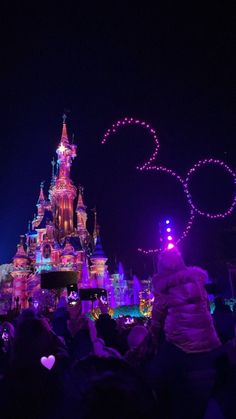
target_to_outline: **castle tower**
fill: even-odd
[[[46,202],[44,194],[44,182],[41,182],[40,184],[40,188],[39,197],[36,205],[37,209],[37,214],[34,218],[33,222],[32,223],[32,229],[34,229],[39,225],[42,220],[44,215],[44,211]]]
[[[76,210],[77,216],[77,230],[79,234],[79,235],[83,235],[83,233],[87,230],[86,227],[87,219],[86,206],[84,205],[83,198],[83,187],[81,186],[79,186],[79,192],[78,197]]]
[[[38,200],[37,205],[36,204],[38,211],[38,217],[43,217],[44,213],[45,196],[44,195],[44,182],[41,182],[40,187],[40,192]]]
[[[91,275],[92,279],[97,281],[97,286],[101,288],[105,287],[105,283],[107,278],[107,267],[106,263],[108,259],[105,254],[102,247],[100,236],[98,236],[97,239],[95,248],[93,253],[90,259],[92,264],[91,267]]]
[[[13,288],[12,290],[13,306],[23,309],[27,308],[28,304],[27,285],[27,279],[31,272],[30,267],[30,261],[26,253],[24,247],[22,239],[20,243],[17,247],[17,251],[13,259],[13,270],[11,274],[13,278]]]
[[[100,228],[97,222],[97,211],[96,207],[92,209],[92,211],[94,214],[94,224],[93,235],[93,239],[94,245],[96,245],[97,239],[98,235],[99,237],[99,232]]]
[[[50,198],[55,218],[55,222],[59,231],[60,237],[63,237],[73,232],[74,228],[73,217],[73,202],[76,196],[76,189],[70,177],[70,170],[72,162],[72,159],[76,157],[76,147],[74,144],[70,144],[68,139],[66,123],[66,117],[64,114],[63,119],[63,124],[61,140],[57,149],[58,160],[57,161],[59,169],[58,173],[55,179],[55,182],[50,191]]]

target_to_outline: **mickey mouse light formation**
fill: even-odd
[[[224,169],[233,179],[234,187],[236,183],[236,173],[226,164],[220,160],[211,158],[198,161],[188,172],[185,178],[183,178],[171,169],[161,166],[155,165],[156,160],[160,146],[156,131],[148,122],[137,119],[125,117],[126,118],[116,121],[105,133],[101,142],[101,144],[105,144],[110,136],[118,132],[118,130],[125,126],[136,125],[147,130],[152,137],[154,141],[155,148],[153,153],[149,159],[142,165],[136,167],[137,170],[142,171],[151,171],[164,172],[174,177],[179,181],[183,188],[183,190],[187,199],[190,215],[184,230],[178,239],[175,244],[178,244],[181,240],[187,236],[191,228],[196,215],[200,215],[212,219],[224,219],[232,213],[236,205],[236,190],[234,190],[233,198],[231,204],[225,212],[220,213],[215,213],[205,212],[199,209],[194,201],[190,192],[190,183],[191,177],[196,171],[202,167],[215,165]],[[145,250],[139,247],[138,251],[146,254],[159,252],[159,248]]]

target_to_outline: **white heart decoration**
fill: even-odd
[[[40,361],[43,366],[48,369],[49,369],[50,371],[53,366],[55,362],[55,356],[53,355],[49,355],[48,357],[42,356],[44,357],[41,357]]]

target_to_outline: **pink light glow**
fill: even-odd
[[[120,129],[124,127],[124,126],[137,125],[147,130],[154,140],[155,148],[153,153],[149,160],[143,164],[142,168],[146,167],[149,164],[154,161],[157,155],[159,148],[159,143],[158,139],[156,135],[156,131],[155,129],[151,127],[151,125],[144,121],[137,119],[125,117],[124,119],[120,120],[119,119],[116,123],[112,124],[112,129],[110,128],[106,131],[101,142],[101,144],[105,144],[107,142],[108,138],[111,134],[117,132],[119,128]]]
[[[173,239],[171,235],[170,235],[166,238],[170,241],[174,240]]]
[[[62,144],[58,147],[58,151],[61,153],[63,153],[66,149],[66,147]]]
[[[173,243],[168,243],[167,250],[170,250],[174,248],[175,247]]]
[[[181,183],[185,194],[190,211],[190,216],[183,232],[176,242],[177,245],[181,240],[187,236],[191,228],[196,215],[198,214],[211,219],[222,219],[230,215],[233,211],[236,205],[236,190],[234,193],[232,202],[229,208],[223,213],[217,213],[213,214],[202,211],[193,203],[192,197],[189,191],[189,183],[191,174],[195,172],[198,169],[205,165],[212,165],[212,164],[220,166],[226,170],[233,178],[234,184],[236,184],[236,174],[231,168],[222,161],[212,158],[199,161],[189,170],[185,179],[184,179],[171,169],[161,166],[151,166],[156,160],[160,145],[156,134],[156,130],[147,122],[132,118],[127,117],[114,123],[105,133],[101,142],[101,144],[105,144],[112,133],[116,133],[118,129],[124,127],[124,126],[137,125],[147,130],[154,140],[155,148],[151,156],[142,166],[138,166],[136,170],[143,171],[151,171],[164,172],[173,176]],[[138,251],[147,254],[159,252],[161,249],[150,249],[146,250],[139,247]],[[174,247],[173,243],[169,243],[168,246]],[[166,224],[170,224],[170,220],[166,220]]]
[[[199,209],[193,202],[192,197],[189,191],[189,186],[190,178],[192,173],[196,172],[196,170],[204,166],[209,165],[217,165],[223,168],[227,173],[231,175],[233,179],[234,185],[236,184],[236,175],[234,171],[227,165],[222,161],[217,159],[211,159],[213,158],[209,159],[206,159],[198,161],[189,171],[187,174],[185,182],[185,192],[187,196],[188,201],[194,211],[198,214],[202,216],[204,216],[211,219],[223,219],[228,216],[232,213],[236,205],[236,191],[234,191],[233,199],[232,200],[231,204],[227,210],[223,213],[211,213],[205,212]]]
[[[171,228],[169,226],[166,230],[168,233],[171,232]]]

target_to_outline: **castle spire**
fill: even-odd
[[[43,218],[45,206],[44,186],[44,184],[45,182],[44,181],[40,183],[40,191],[38,200],[36,205],[37,207],[37,219],[38,223],[36,224],[39,224],[42,218]],[[35,223],[34,226],[35,228]]]
[[[63,124],[61,138],[59,145],[56,151],[56,152],[58,156],[57,162],[59,167],[59,178],[63,178],[67,179],[71,184],[70,173],[70,166],[71,168],[72,161],[76,156],[76,147],[74,144],[70,144],[68,138],[66,122],[66,116],[64,113],[63,118]]]
[[[44,190],[43,191],[44,187],[44,183],[46,182],[42,181],[40,184],[40,191],[38,200],[38,204],[40,204],[44,202],[45,201]]]
[[[52,168],[51,182],[50,187],[51,189],[55,183],[55,167],[56,163],[54,157],[53,158],[51,162]]]
[[[76,211],[77,215],[77,230],[80,232],[86,230],[87,215],[86,210],[86,206],[84,205],[83,196],[83,190],[84,188],[80,185],[79,184],[78,191],[79,191],[78,196]]]
[[[78,190],[79,191],[78,196],[76,211],[78,211],[80,209],[86,209],[86,206],[84,205],[83,198],[83,193],[84,189],[82,185],[79,185]]]
[[[94,249],[93,253],[91,257],[91,261],[93,259],[102,259],[100,258],[107,260],[107,258],[104,252],[103,247],[101,241],[100,235],[98,235],[96,245]]]
[[[66,143],[64,142],[68,143],[68,139],[67,128],[66,123],[67,115],[64,113],[62,117],[63,121],[62,133],[61,138],[61,143]]]
[[[72,161],[76,156],[76,146],[69,143],[66,124],[66,113],[63,116],[63,123],[61,139],[56,151],[57,155],[58,173],[54,179],[53,184],[49,192],[50,200],[55,212],[58,227],[61,232],[61,237],[62,237],[73,232],[74,228],[73,217],[73,202],[76,195],[76,189],[70,177],[70,170]],[[53,172],[54,174],[54,167]]]
[[[95,207],[91,210],[94,214],[94,222],[93,237],[94,245],[96,245],[97,239],[99,235],[99,226],[97,222],[97,208]]]

